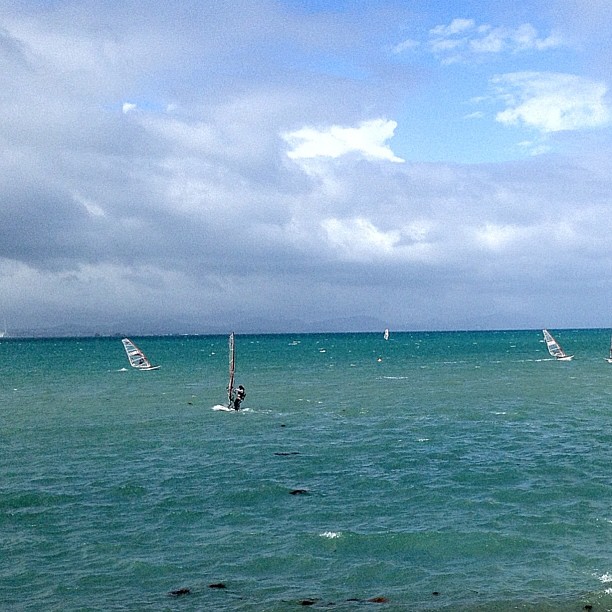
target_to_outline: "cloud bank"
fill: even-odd
[[[611,296],[609,83],[604,73],[575,72],[576,60],[544,70],[535,57],[569,52],[562,26],[537,28],[528,24],[481,25],[452,6],[445,19],[417,20],[414,13],[357,7],[303,11],[289,4],[264,1],[159,7],[135,0],[127,5],[81,4],[63,1],[35,7],[14,0],[0,9],[0,316],[12,331],[77,329],[89,333],[271,331],[362,329],[364,323],[397,329],[450,329],[470,327],[527,327],[607,324]],[[521,151],[503,162],[487,161],[487,153],[535,140],[545,153],[533,158]],[[466,123],[466,99],[482,96],[483,111]],[[452,157],[426,162],[424,152],[435,142]],[[471,145],[478,148],[484,163],[470,163],[462,157]],[[496,57],[490,70],[479,60]]]

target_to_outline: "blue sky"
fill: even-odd
[[[609,40],[612,6],[606,2],[570,0],[528,1],[522,3],[252,0],[228,2],[175,2],[161,6],[140,0],[124,2],[7,0],[0,7],[0,312],[11,331],[77,327],[84,330],[138,332],[295,331],[359,329],[439,329],[609,326],[612,296],[611,195],[612,46]]]

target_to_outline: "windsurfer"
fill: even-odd
[[[235,391],[232,395],[232,399],[231,399],[233,406],[234,410],[239,410],[242,402],[246,396],[246,391],[243,385],[239,385]]]

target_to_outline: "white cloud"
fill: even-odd
[[[336,253],[336,256],[345,261],[360,262],[376,262],[382,259],[391,263],[406,262],[432,262],[438,257],[440,253],[429,239],[435,224],[431,220],[420,219],[407,223],[396,229],[385,231],[374,225],[376,224],[363,216],[350,218],[342,218],[332,217],[323,219],[320,223],[328,243]]]
[[[344,220],[333,218],[322,220],[321,225],[326,232],[328,241],[342,252],[348,259],[357,261],[390,255],[401,238],[400,232],[395,230],[388,232],[381,231],[367,219],[359,218]]]
[[[542,38],[531,24],[523,24],[516,28],[496,27],[486,24],[478,25],[471,19],[454,19],[448,26],[440,25],[430,30],[429,47],[434,54],[440,57],[444,64],[449,64],[487,55],[492,55],[506,52],[513,54],[528,51],[541,51],[559,46],[564,43],[559,36],[555,34]]]
[[[544,154],[548,153],[552,150],[551,146],[542,141],[521,141],[517,145],[527,151],[529,155],[533,157]]]
[[[450,24],[446,26],[442,25],[439,25],[430,30],[430,34],[435,37],[447,37],[462,33],[466,31],[474,29],[475,23],[473,19],[454,18]]]
[[[137,109],[137,105],[133,103],[125,102],[122,106],[122,111],[125,115],[126,114]]]
[[[478,228],[475,233],[477,242],[488,250],[495,251],[499,251],[509,247],[517,242],[522,240],[531,234],[531,230],[517,227],[513,225],[501,225],[493,223],[487,223],[484,227]]]
[[[73,196],[74,200],[83,206],[86,211],[93,217],[102,217],[106,216],[104,209],[95,202],[87,197],[83,197],[80,193],[74,193]]]
[[[396,54],[402,53],[404,51],[418,47],[420,44],[417,40],[408,39],[394,46],[393,51]]]
[[[295,131],[283,134],[284,139],[293,149],[287,153],[288,157],[295,160],[322,157],[337,158],[350,153],[357,153],[370,160],[379,159],[395,162],[403,162],[404,160],[396,156],[386,143],[394,134],[397,122],[383,119],[375,119],[360,123],[358,127],[345,127],[334,125],[324,130],[308,127]]]
[[[513,125],[522,124],[546,133],[603,126],[610,121],[610,110],[605,101],[607,90],[606,84],[569,74],[530,72],[521,72],[497,76],[492,81],[497,88],[498,95],[506,104],[507,108],[496,115],[496,120],[501,123]]]
[[[516,51],[520,51],[532,49],[539,50],[543,50],[560,46],[564,43],[558,34],[554,33],[545,38],[538,38],[537,30],[529,24],[523,24],[513,32],[511,32],[509,37],[513,44]]]

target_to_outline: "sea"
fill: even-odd
[[[603,329],[551,330],[574,361],[561,363],[549,357],[540,330],[431,332],[393,332],[385,342],[383,333],[236,335],[236,382],[245,385],[247,396],[239,412],[214,409],[227,402],[228,336],[139,336],[132,339],[160,369],[146,372],[130,369],[120,338],[0,339],[0,611],[290,611],[303,609],[345,611],[612,611],[612,364],[607,363],[611,331]]]

